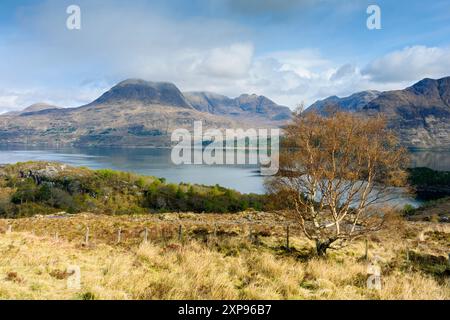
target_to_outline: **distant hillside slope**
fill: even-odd
[[[333,107],[341,110],[360,113],[369,116],[383,114],[389,122],[389,126],[398,133],[403,144],[408,147],[427,148],[450,148],[450,76],[439,80],[424,79],[410,87],[403,90],[380,92],[369,91],[358,93],[345,98],[332,97],[316,102],[306,112],[313,112],[326,113],[327,108]]]
[[[27,113],[40,112],[46,110],[59,109],[61,108],[47,103],[37,103],[32,105],[31,105],[21,111],[12,111],[5,114],[4,115],[10,116],[19,115]]]

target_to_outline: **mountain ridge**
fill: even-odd
[[[207,111],[213,114],[217,114],[233,116],[237,117],[246,115],[250,113],[257,116],[263,116],[275,121],[290,120],[291,111],[288,107],[279,105],[274,102],[265,96],[253,94],[242,94],[236,98],[232,98],[222,95],[210,92],[198,91],[193,92],[185,92],[184,95],[194,108],[200,111]]]
[[[424,78],[411,86],[401,90],[394,90],[381,92],[372,99],[364,100],[364,92],[352,95],[348,97],[319,100],[306,109],[306,112],[318,112],[323,114],[327,112],[326,108],[336,108],[339,110],[359,113],[365,116],[372,116],[380,114],[384,115],[388,122],[389,127],[398,133],[401,141],[406,147],[425,148],[450,148],[450,76],[438,79]],[[353,109],[348,107],[348,102],[351,97],[356,100],[351,103],[359,105],[359,108]]]

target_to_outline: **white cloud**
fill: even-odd
[[[13,93],[7,92],[1,92],[0,90],[0,113],[6,112],[15,109],[17,105],[19,97],[18,95]]]
[[[450,75],[450,48],[446,48],[419,46],[405,47],[403,50],[395,51],[373,61],[363,70],[363,74],[368,75],[372,81],[379,82],[389,82],[416,81],[426,77],[438,78]]]
[[[256,58],[249,73],[249,76],[242,85],[247,91],[265,95],[277,102],[292,107],[299,103],[303,102],[308,105],[319,99],[335,94],[344,95],[352,93],[355,90],[364,90],[366,89],[364,76],[360,74],[359,69],[352,65],[347,65],[340,66],[330,60],[323,58],[319,51],[310,49],[306,50],[300,50],[280,52],[275,52],[271,54]]]
[[[242,44],[238,43],[227,47],[215,48],[206,52],[205,56],[198,62],[198,70],[209,76],[213,76],[229,78],[236,78],[245,76],[247,74],[252,62],[253,56],[253,45],[249,44]]]
[[[336,81],[342,80],[357,75],[359,71],[354,65],[350,64],[346,64],[342,66],[337,70],[337,71],[333,73],[330,79]]]
[[[72,87],[62,88],[56,88],[38,87],[25,90],[16,89],[10,90],[0,90],[0,114],[11,111],[22,110],[31,105],[37,103],[46,103],[62,107],[77,107],[89,103],[102,94],[110,86],[103,83],[97,83],[89,82]]]

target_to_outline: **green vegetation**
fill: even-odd
[[[434,200],[450,196],[450,172],[442,171],[437,171],[427,168],[421,167],[423,168],[416,168],[408,169],[409,177],[408,182],[413,188],[415,192],[418,199],[425,200]]]
[[[409,182],[414,186],[418,185],[441,186],[450,186],[450,172],[446,171],[436,171],[429,168],[423,167],[408,169],[409,173]]]
[[[217,213],[236,212],[251,208],[262,211],[265,201],[265,196],[252,194],[246,195],[218,186],[211,187],[198,185],[182,184],[171,184],[162,179],[106,169],[96,170],[69,167],[56,163],[30,162],[0,167],[0,216],[7,217],[23,217],[38,214],[46,214],[62,211],[71,213],[88,212],[112,214],[128,214],[177,211],[182,212],[212,212]]]

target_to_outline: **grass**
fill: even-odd
[[[426,201],[422,206],[416,209],[406,208],[405,213],[405,217],[410,220],[415,221],[427,221],[440,222],[438,221],[446,222],[450,222],[450,197],[447,197],[436,200]]]
[[[289,218],[267,213],[248,212],[233,215],[164,214],[153,216],[122,216],[118,217],[86,215],[43,217],[0,221],[0,299],[7,299],[267,299],[450,299],[449,269],[445,260],[448,248],[449,227],[427,222],[403,222],[399,220],[369,239],[369,259],[379,255],[382,274],[382,291],[371,290],[366,287],[368,262],[363,259],[365,248],[364,240],[338,251],[331,251],[327,259],[314,258],[313,245],[293,228],[290,252],[284,249],[283,228],[271,227],[269,233],[264,226],[270,223],[274,225],[284,224]],[[81,270],[81,290],[67,288],[67,267],[71,265],[78,265]],[[160,231],[149,235],[149,242],[143,244],[142,231],[146,227]],[[184,226],[183,240],[179,240],[175,227],[172,234],[167,231],[180,224]],[[89,245],[83,244],[84,230],[89,224],[91,239]],[[117,245],[116,230],[120,227],[123,231],[123,241]],[[248,235],[251,227],[253,234],[259,234],[258,241],[251,241]],[[425,229],[423,242],[416,235]],[[12,225],[12,233],[7,233],[8,225]],[[161,230],[167,230],[163,238]]]

